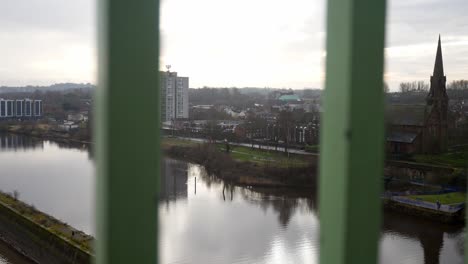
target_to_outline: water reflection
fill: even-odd
[[[87,233],[94,234],[93,214],[94,202],[94,179],[93,174],[94,168],[92,163],[89,159],[88,151],[52,142],[18,135],[4,135],[0,135],[0,141],[6,142],[0,149],[0,189],[5,192],[11,193],[15,190],[19,192],[19,198],[23,201],[34,206],[39,209]]]
[[[319,223],[316,193],[307,191],[239,187],[208,174],[202,167],[180,161],[163,159],[159,208],[160,228],[159,240],[161,263],[317,263]],[[0,135],[1,146],[0,151],[0,188],[8,193],[18,189],[22,200],[93,235],[94,227],[94,186],[93,167],[88,150],[81,145],[73,146],[12,135]],[[413,217],[386,211],[380,241],[380,263],[386,264],[395,263],[429,264],[438,263],[463,263],[463,226],[447,226]]]
[[[15,134],[0,132],[0,152],[15,151],[13,152],[19,151],[38,150],[43,151],[45,142],[50,142],[43,139],[20,134]],[[93,159],[93,145],[76,142],[60,142],[54,141],[54,145],[60,149],[75,149],[77,150],[86,151],[88,155],[88,159],[91,160]]]
[[[463,249],[464,237],[463,227],[458,225],[446,225],[424,219],[415,218],[404,214],[393,212],[386,212],[385,215],[383,229],[383,237],[402,237],[414,241],[414,244],[420,246],[421,250],[413,254],[409,253],[403,257],[411,259],[418,255],[418,261],[413,263],[438,264],[439,263],[463,263],[462,255],[464,254]],[[387,261],[382,261],[385,263],[394,263]],[[385,253],[385,248],[382,249]]]
[[[35,149],[41,149],[41,151],[44,147],[44,141],[40,139],[29,137],[23,135],[11,134],[0,133],[0,147],[1,151],[18,151],[20,150],[25,151],[30,149],[34,150]]]
[[[171,193],[172,203],[160,209],[161,236],[160,240],[162,263],[284,263],[317,263],[319,223],[318,225],[316,194],[309,191],[295,191],[240,187],[227,183],[207,174],[201,167],[189,164],[186,168],[183,162],[170,160],[165,162],[166,166],[173,166],[172,173],[176,173],[179,188],[174,188],[174,184],[168,185]],[[463,263],[463,226],[445,225],[406,215],[385,211],[380,243],[380,263],[419,263],[423,264],[448,263]],[[172,178],[167,167],[164,177],[166,181]],[[186,179],[187,183],[184,187],[179,181]],[[187,178],[182,174],[186,171]]]
[[[161,162],[161,173],[160,186],[161,186],[159,194],[160,201],[174,201],[178,199],[187,199],[187,184],[188,174],[187,172],[188,164],[184,162],[179,162],[174,160],[166,159]]]
[[[310,217],[309,203],[304,199],[291,198],[286,195],[269,194],[250,189],[233,186],[208,175],[201,167],[189,164],[187,168],[187,179],[186,190],[180,191],[176,201],[160,204],[160,239],[161,263],[306,263],[313,263],[317,260],[316,239],[315,235],[318,229],[317,219]],[[172,161],[166,164],[173,164],[180,161]]]

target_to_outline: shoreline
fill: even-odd
[[[171,138],[163,137],[161,141],[161,150],[164,156],[198,164],[205,167],[207,171],[210,175],[214,175],[227,183],[245,187],[263,188],[273,190],[280,190],[281,189],[303,191],[315,190],[317,188],[318,176],[317,172],[318,160],[316,156],[301,156],[308,165],[287,164],[285,165],[275,161],[262,163],[251,160],[240,160],[235,158],[234,151],[227,153],[222,150],[224,144],[214,143],[203,143]],[[452,216],[443,215],[428,209],[420,208],[416,206],[409,207],[394,201],[389,202],[383,199],[383,207],[413,215],[424,215],[431,219],[443,222],[461,221]],[[91,147],[94,143],[61,136],[55,133],[34,133],[23,131],[12,131],[8,130],[7,133],[19,134],[67,144],[83,144]],[[450,169],[438,166],[430,166],[427,164],[411,163],[395,161],[386,161],[386,168],[392,167],[396,172],[400,172],[399,168],[406,170],[425,169],[429,166],[432,172],[433,168]],[[254,151],[272,152],[282,156],[282,152],[277,152],[265,150],[256,150]],[[409,182],[402,185],[410,186]],[[247,146],[242,148],[250,149]]]
[[[208,173],[217,177],[229,183],[244,186],[271,188],[311,189],[316,187],[317,180],[316,167],[314,162],[306,166],[295,166],[291,165],[284,167],[274,162],[263,165],[248,161],[240,161],[233,158],[230,154],[219,151],[215,144],[191,144],[186,146],[170,144],[162,144],[162,151],[169,157],[195,163],[204,166]]]
[[[439,223],[455,225],[466,222],[465,213],[465,209],[458,211],[460,212],[450,214],[445,212],[419,207],[401,203],[385,198],[383,198],[382,201],[384,209],[402,213],[416,217],[434,221]]]
[[[93,245],[94,238],[47,214],[15,198],[11,195],[0,191],[0,229],[2,232],[1,240],[17,252],[35,263],[61,263],[65,262],[82,263],[90,263],[93,256]]]
[[[64,143],[94,145],[94,143],[90,139],[84,140],[72,137],[68,132],[62,133],[55,131],[47,131],[35,128],[31,130],[27,130],[24,128],[17,128],[9,126],[8,128],[2,127],[0,128],[0,132],[28,136],[41,139],[55,141],[60,143]]]
[[[40,259],[34,256],[62,259],[73,259],[73,263],[91,263],[87,260],[93,259],[92,244],[94,238],[26,204],[5,193],[0,193],[0,227],[0,231],[7,236],[0,237],[9,247],[36,263],[62,263],[54,261]],[[202,144],[172,145],[163,140],[162,151],[170,157],[198,164],[207,168],[208,173],[215,176],[229,184],[271,192],[289,192],[299,196],[311,197],[307,194],[317,195],[317,175],[313,171],[317,167],[307,166],[275,167],[268,163],[264,166],[248,161],[242,161],[236,160],[227,153],[223,153],[216,144]],[[441,212],[414,207],[405,206],[382,198],[383,218],[387,211],[393,211],[434,222],[446,223],[452,225],[457,225],[464,221],[464,210],[454,215],[445,214]],[[79,236],[83,238],[76,241]],[[52,137],[51,141],[57,141]],[[83,241],[87,244],[83,247]]]

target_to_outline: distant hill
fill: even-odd
[[[206,88],[211,89],[235,89],[240,92],[239,93],[247,95],[253,94],[264,95],[266,96],[271,93],[275,91],[291,91],[300,95],[308,97],[309,96],[320,96],[322,92],[322,90],[318,88],[313,88],[295,89],[277,88],[267,87],[263,88],[257,87],[204,87],[202,88],[189,88],[191,89],[198,90]]]
[[[242,94],[252,94],[254,93],[264,95],[266,96],[267,95],[271,92],[279,89],[273,88],[263,88],[249,87],[245,87],[243,88],[239,88],[239,92]]]
[[[81,83],[58,83],[60,84],[55,84],[48,86],[31,86],[31,85],[19,87],[5,86],[0,86],[0,93],[7,93],[28,92],[28,93],[35,92],[36,90],[43,91],[64,91],[74,89],[94,89],[95,85],[88,83],[85,84]]]
[[[238,89],[241,94],[245,94],[247,95],[254,94],[267,95],[275,91],[291,91],[295,93],[304,98],[307,98],[320,97],[322,90],[315,88],[294,89],[294,90],[290,89],[270,88],[256,88],[246,87],[244,88],[240,88]]]

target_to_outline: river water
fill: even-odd
[[[315,195],[288,191],[275,191],[231,186],[213,177],[208,176],[201,166],[165,158],[163,165],[163,175],[159,206],[160,228],[159,242],[161,263],[318,263],[318,243],[319,222]],[[16,135],[0,135],[0,189],[6,192],[18,191],[22,200],[90,234],[94,234],[94,164],[89,151],[83,146],[59,145],[55,143]],[[463,227],[443,225],[396,213],[385,212],[380,241],[380,263],[428,264],[439,263],[463,263]],[[0,263],[27,263],[0,243]]]

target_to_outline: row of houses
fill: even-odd
[[[22,99],[10,100],[12,99],[4,99],[0,98],[0,119],[15,118],[36,118],[41,117],[43,113],[42,100]]]

